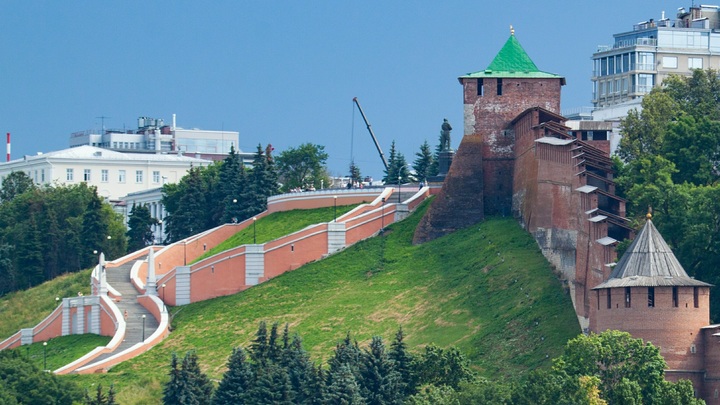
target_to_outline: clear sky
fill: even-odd
[[[598,45],[612,44],[614,33],[632,30],[633,23],[660,17],[662,10],[673,19],[678,8],[691,4],[655,0],[437,1],[289,1],[68,1],[0,0],[0,133],[12,132],[12,158],[67,148],[70,132],[101,127],[103,115],[106,128],[136,128],[139,115],[165,119],[168,124],[176,112],[178,127],[240,131],[240,149],[252,152],[258,143],[272,143],[277,152],[307,141],[325,146],[330,156],[328,166],[332,175],[346,175],[352,154],[363,175],[382,178],[382,164],[358,112],[353,113],[352,98],[357,96],[387,157],[392,140],[410,163],[424,139],[435,147],[443,117],[453,125],[452,142],[456,148],[462,136],[462,90],[456,77],[485,68],[509,37],[509,25],[514,25],[517,38],[539,69],[567,77],[562,96],[563,110],[591,105],[591,56]]]

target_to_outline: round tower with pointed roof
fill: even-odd
[[[672,380],[683,378],[691,379],[697,388],[701,386],[705,350],[701,329],[709,324],[709,296],[710,284],[689,277],[652,222],[649,214],[646,223],[615,267],[607,280],[592,289],[596,292],[596,332],[612,329],[625,331],[658,347],[668,366],[667,377]]]

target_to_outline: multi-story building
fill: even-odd
[[[174,114],[172,125],[166,125],[162,119],[143,117],[138,117],[138,128],[132,130],[118,129],[86,130],[72,133],[70,137],[70,147],[86,145],[122,152],[142,153],[191,154],[204,159],[215,160],[221,160],[225,158],[233,145],[246,163],[252,163],[253,153],[243,153],[238,146],[239,135],[237,131],[189,129],[180,128],[176,126],[176,118]]]
[[[668,18],[663,11],[660,20],[652,19],[635,24],[631,31],[614,34],[614,44],[599,46],[593,57],[593,72],[592,76],[593,90],[592,102],[595,108],[593,114],[594,120],[616,120],[625,116],[630,109],[639,108],[641,99],[671,74],[690,75],[693,69],[720,68],[720,7],[715,5],[693,5],[688,11],[684,8],[678,9],[675,19]]]
[[[75,184],[83,182],[96,187],[99,195],[110,200],[115,200],[130,193],[160,187],[165,183],[173,183],[179,181],[192,166],[207,166],[213,161],[188,156],[169,154],[156,154],[124,153],[85,145],[73,148],[36,155],[27,155],[20,159],[0,163],[0,179],[15,171],[25,172],[37,184]]]

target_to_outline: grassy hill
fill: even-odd
[[[580,332],[570,300],[531,237],[511,219],[492,219],[420,246],[411,246],[412,233],[424,211],[424,207],[405,221],[391,226],[383,237],[369,239],[321,261],[315,262],[234,296],[223,297],[174,309],[173,332],[168,339],[143,355],[114,367],[108,374],[69,377],[83,385],[116,383],[120,404],[159,403],[172,351],[181,354],[190,349],[196,350],[203,368],[214,379],[220,379],[233,346],[249,344],[260,321],[286,323],[303,337],[305,347],[316,361],[325,361],[331,356],[333,347],[350,330],[363,346],[376,334],[390,339],[401,324],[411,348],[417,351],[430,342],[443,346],[456,345],[468,356],[478,373],[492,379],[513,378],[535,368],[549,365],[551,359],[560,353],[565,342]]]

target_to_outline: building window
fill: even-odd
[[[502,95],[502,80],[503,79],[499,78],[497,80],[497,94],[498,96]]]
[[[158,171],[153,171],[153,183],[157,183],[156,184],[160,182],[160,172]]]
[[[141,170],[136,170],[136,183],[142,183],[143,181],[143,171]]]
[[[677,307],[679,306],[678,295],[678,287],[674,286],[673,288],[672,286],[672,305],[673,307]]]
[[[611,299],[611,290],[609,289],[607,289],[607,309],[611,309],[612,302]]]
[[[74,169],[70,168],[66,169],[66,181],[72,182],[73,180],[74,182]]]
[[[102,169],[101,172],[101,182],[108,182],[109,175],[109,171],[106,169]]]
[[[478,79],[477,82],[477,95],[479,96],[483,96],[484,94],[484,84],[483,79]]]
[[[699,308],[699,291],[698,287],[694,287],[693,292],[694,306],[695,308]]]
[[[609,57],[608,60],[608,74],[610,75],[615,74],[615,66],[614,61],[615,61],[614,57]]]
[[[654,307],[655,305],[655,294],[654,287],[648,287],[648,307]]]
[[[631,289],[630,287],[626,287],[625,290],[625,306],[626,308],[630,308],[631,306]]]
[[[40,171],[41,177],[41,182],[45,183],[45,169],[41,169],[41,173]]]
[[[124,170],[119,170],[118,173],[118,182],[121,183],[125,183],[126,181],[126,171]]]
[[[690,57],[688,59],[688,69],[702,69],[703,67],[703,62],[702,58]]]
[[[87,182],[91,181],[91,169],[84,169],[83,174],[83,181]]]
[[[676,69],[678,66],[678,62],[677,57],[674,57],[664,56],[662,60],[663,67],[669,69]]]

